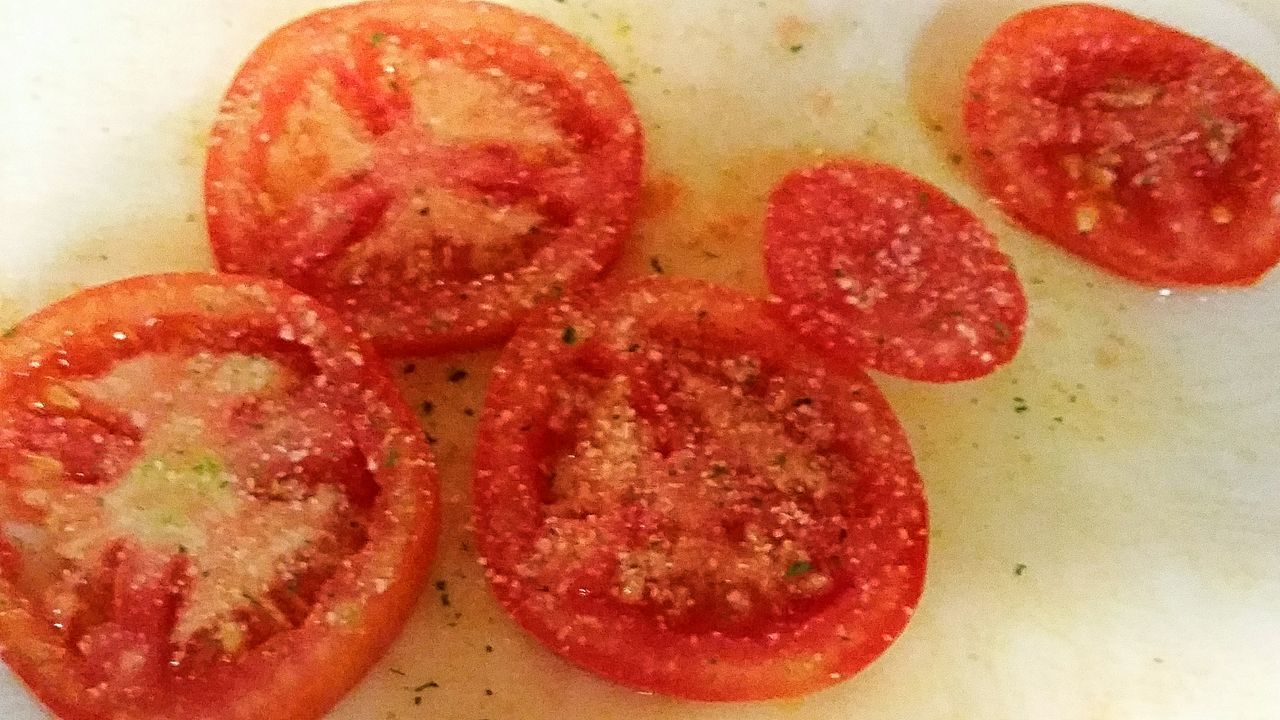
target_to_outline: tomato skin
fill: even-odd
[[[771,290],[777,295],[771,310],[820,351],[845,363],[922,381],[949,382],[982,377],[1011,360],[1020,348],[1027,312],[1024,290],[1008,258],[999,251],[995,238],[976,217],[936,187],[893,167],[842,158],[791,173],[776,185],[769,198],[765,227],[765,264]]]
[[[224,271],[275,276],[338,309],[388,355],[430,354],[485,347],[504,341],[534,305],[595,279],[618,258],[637,215],[644,149],[643,128],[621,83],[601,57],[585,43],[544,20],[500,5],[459,0],[375,0],[316,12],[279,29],[262,42],[237,73],[214,128],[205,171],[206,215],[215,258]],[[390,91],[380,85],[384,69],[375,52],[393,37],[425,44],[433,52],[542,86],[562,129],[582,146],[569,164],[544,166],[503,156],[504,143],[484,141],[470,145],[430,138],[405,118],[411,114],[403,88]],[[433,275],[392,265],[374,267],[366,278],[341,277],[335,267],[344,252],[390,217],[401,201],[426,185],[476,193],[489,201],[537,200],[553,229],[540,233],[529,258],[495,272],[454,272],[448,259],[434,258]],[[296,198],[293,213],[267,218],[260,209],[269,142],[283,126],[282,114],[318,63],[338,77],[341,101],[382,144],[364,169]]]
[[[333,389],[332,409],[349,420],[351,433],[367,458],[382,458],[394,452],[395,464],[378,463],[373,476],[380,489],[371,511],[367,542],[325,581],[326,602],[317,601],[299,626],[280,633],[195,677],[170,673],[159,667],[138,678],[138,685],[105,687],[85,683],[92,676],[26,596],[6,577],[0,577],[0,653],[19,677],[57,716],[74,720],[260,719],[264,717],[319,718],[359,680],[388,646],[413,607],[433,557],[439,522],[438,493],[432,458],[415,422],[371,349],[326,308],[277,282],[239,276],[186,273],[133,278],[84,291],[49,306],[19,324],[0,347],[0,397],[11,398],[46,373],[95,374],[113,361],[147,349],[242,345],[246,336],[270,328],[271,337],[289,336]],[[153,634],[166,616],[171,589],[118,582],[111,594],[122,608],[155,610],[138,614],[117,632],[101,634],[96,646],[109,653],[110,643],[128,641],[128,633]],[[130,577],[131,557],[126,548],[120,578]]]
[[[1032,9],[1008,19],[984,44],[968,73],[963,115],[966,132],[982,186],[1008,214],[1032,231],[1100,267],[1143,284],[1233,285],[1254,283],[1280,260],[1280,92],[1261,72],[1227,50],[1155,22],[1102,6],[1078,4]]]
[[[927,546],[927,510],[910,450],[891,409],[865,375],[854,368],[837,368],[794,343],[791,334],[771,320],[761,300],[693,280],[650,278],[605,287],[551,307],[521,328],[497,364],[478,433],[474,489],[476,532],[491,588],[518,623],[553,651],[582,668],[632,688],[692,699],[722,701],[757,700],[805,694],[838,682],[868,665],[902,632],[922,592]],[[868,492],[859,511],[876,518],[876,549],[859,586],[841,586],[814,606],[798,606],[781,619],[732,632],[673,628],[648,613],[603,596],[588,596],[541,587],[518,570],[528,558],[546,512],[547,469],[557,450],[545,432],[566,364],[598,366],[597,352],[610,356],[629,342],[647,347],[672,339],[708,358],[734,358],[740,353],[757,354],[771,371],[792,374],[813,391],[813,403],[852,397],[855,401],[836,400],[836,434],[859,460],[858,474]],[[646,389],[633,392],[635,408],[665,399],[644,400]],[[604,547],[601,563],[611,562],[612,544]],[[658,434],[665,406],[657,407]]]

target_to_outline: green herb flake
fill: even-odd
[[[388,452],[384,462],[384,467],[389,468],[394,468],[398,462],[399,458],[399,447],[393,447],[388,450]]]
[[[663,264],[658,256],[651,256],[649,259],[649,264],[654,273],[660,274],[664,274],[665,270]]]
[[[421,692],[427,689],[436,688],[440,687],[436,681],[432,680],[417,686],[412,689],[415,693]]]
[[[811,572],[813,568],[810,562],[806,561],[796,561],[789,566],[786,572],[786,577],[797,577]]]
[[[576,328],[572,326],[566,326],[563,330],[561,337],[564,344],[568,345],[572,345],[576,343],[578,337]]]
[[[1017,563],[1014,567],[1014,576],[1023,576],[1027,569],[1027,565],[1023,563]]]
[[[1029,407],[1025,399],[1021,397],[1013,397],[1014,405],[1014,412],[1020,414],[1028,411]]]
[[[369,38],[369,42],[375,46],[381,43],[387,38],[386,33],[378,31],[380,32],[373,32]]]
[[[469,374],[465,369],[457,368],[450,370],[447,375],[448,382],[453,383],[457,383],[466,379]]]
[[[804,44],[794,44],[789,47],[789,50],[792,54],[801,52],[804,48]]]

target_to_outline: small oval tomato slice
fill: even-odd
[[[1262,73],[1228,51],[1163,25],[1116,10],[1092,5],[1065,5],[1027,11],[1004,22],[986,42],[969,71],[963,120],[985,189],[1018,221],[1064,248],[1108,270],[1142,283],[1234,284],[1254,282],[1280,259],[1280,94]]]
[[[641,126],[623,86],[605,63],[588,45],[543,20],[494,4],[448,0],[386,0],[324,10],[294,22],[269,36],[243,65],[228,92],[210,142],[205,179],[208,225],[215,254],[222,270],[277,276],[343,312],[385,352],[432,352],[477,347],[505,339],[533,304],[593,279],[618,256],[637,212],[643,151]]]
[[[499,599],[520,624],[555,652],[596,674],[637,688],[696,699],[743,700],[796,695],[832,684],[869,664],[902,632],[922,590],[927,540],[926,504],[909,447],[891,408],[861,371],[840,371],[794,344],[757,299],[691,280],[645,279],[561,303],[520,330],[497,365],[479,430],[474,493],[476,530],[489,581]]]
[[[377,358],[330,310],[274,281],[201,273],[136,278],[81,292],[21,322],[0,345],[0,645],[13,671],[60,717],[79,719],[318,718],[356,682],[390,642],[412,606],[432,556],[438,527],[436,477],[429,450]]]
[[[891,167],[847,159],[793,172],[770,195],[766,219],[765,260],[771,290],[779,296],[774,309],[785,317],[805,340],[843,360],[909,378],[938,382],[969,379],[987,374],[1013,357],[1020,346],[1027,309],[1023,289],[1009,261],[997,248],[995,238],[972,213],[926,182]]]

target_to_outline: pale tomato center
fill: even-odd
[[[666,624],[735,631],[782,619],[796,604],[819,600],[833,590],[851,523],[840,513],[847,506],[843,487],[852,474],[847,462],[835,451],[831,425],[823,420],[814,401],[780,378],[770,378],[750,356],[705,362],[694,352],[666,349],[656,377],[668,392],[656,407],[636,408],[637,379],[624,374],[601,378],[578,377],[576,385],[561,391],[558,415],[566,451],[554,460],[543,532],[520,572],[529,579],[545,579],[557,593],[603,593],[624,604],[649,608]]]
[[[494,276],[525,266],[558,222],[540,204],[555,199],[533,187],[535,168],[559,167],[573,162],[576,149],[547,102],[547,85],[511,77],[498,65],[477,70],[449,57],[424,57],[423,49],[398,36],[376,33],[376,70],[382,74],[369,85],[388,102],[403,102],[407,108],[392,115],[391,127],[375,134],[353,108],[344,106],[333,73],[324,69],[308,79],[302,92],[286,109],[278,136],[252,139],[269,143],[260,209],[270,217],[286,215],[299,200],[350,183],[374,183],[387,198],[364,220],[342,216],[347,210],[338,206],[320,207],[304,228],[310,233],[327,224],[358,225],[324,273],[343,284],[360,285],[391,281],[417,283]],[[512,187],[526,186],[513,196]]]
[[[100,376],[48,386],[42,404],[70,414],[107,407],[140,432],[136,458],[119,474],[94,483],[69,482],[63,460],[33,451],[14,474],[22,488],[19,499],[38,519],[22,532],[27,557],[43,554],[54,571],[41,591],[59,628],[87,622],[89,608],[83,597],[104,567],[122,563],[138,575],[124,580],[138,587],[161,586],[164,594],[179,596],[166,637],[179,660],[193,641],[231,654],[251,643],[263,616],[280,628],[295,624],[310,602],[298,592],[300,582],[318,572],[332,571],[334,553],[348,550],[364,521],[342,486],[314,469],[338,463],[355,446],[334,417],[300,399],[306,380],[294,370],[264,355],[202,353],[192,356],[148,354],[117,363]],[[106,443],[103,433],[87,437],[67,437],[65,443]],[[116,602],[128,602],[130,590],[115,590]],[[286,429],[307,421],[306,436]],[[168,577],[176,561],[180,576]]]

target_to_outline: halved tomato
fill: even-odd
[[[835,683],[873,661],[902,632],[922,591],[927,541],[926,505],[912,455],[893,412],[871,382],[857,370],[841,371],[799,347],[757,299],[695,281],[648,278],[562,302],[521,329],[497,365],[479,430],[474,493],[476,530],[489,582],[501,602],[523,627],[564,658],[607,678],[643,690],[712,701],[758,699],[800,694]]]
[[[0,645],[4,658],[36,695],[62,717],[80,719],[317,718],[341,697],[388,645],[412,606],[432,556],[438,527],[436,475],[426,443],[374,354],[328,309],[272,280],[202,274],[174,274],[131,279],[78,293],[21,322],[0,345]]]
[[[983,376],[1013,358],[1020,346],[1027,312],[1024,291],[1007,257],[999,251],[994,237],[972,213],[932,185],[892,167],[848,159],[792,172],[772,191],[766,217],[765,260],[771,290],[779,296],[775,308],[804,340],[843,360],[909,378],[930,381],[955,381]]]
[[[1084,4],[1048,7],[1024,12],[1004,22],[986,42],[969,71],[964,116],[967,135],[986,190],[1018,221],[1068,250],[1118,274],[1143,283],[1233,284],[1254,282],[1280,259],[1280,92],[1261,72],[1226,50],[1166,26],[1110,8]]]
[[[643,153],[642,127],[621,84],[603,60],[583,42],[543,20],[497,5],[456,0],[381,0],[320,11],[276,31],[257,48],[235,77],[211,136],[205,179],[208,225],[215,254],[222,270],[275,276],[337,308],[383,350],[394,353],[431,352],[477,347],[505,339],[534,304],[596,278],[618,255],[637,212]]]

